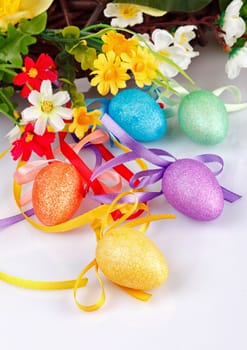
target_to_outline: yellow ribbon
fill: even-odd
[[[12,275],[1,272],[0,273],[0,281],[2,281],[12,285],[24,288],[36,290],[61,290],[70,289],[74,288],[75,284],[77,281],[76,280],[54,281],[46,281],[30,280],[17,277],[16,277]],[[77,288],[86,286],[88,280],[85,278],[80,280],[77,286]]]
[[[4,150],[4,151],[0,153],[0,160],[2,158],[10,151],[11,147],[8,147],[8,148]]]
[[[150,215],[148,206],[143,203],[139,203],[137,197],[133,191],[121,193],[111,204],[104,204],[64,223],[52,226],[46,226],[38,223],[27,216],[21,206],[20,201],[22,186],[15,181],[13,183],[13,191],[15,200],[20,211],[26,220],[34,227],[45,232],[63,232],[75,229],[84,225],[90,223],[95,233],[97,241],[101,239],[105,233],[122,224],[134,213],[139,210],[146,211],[148,215],[144,217],[133,219],[121,226],[124,227],[133,227],[140,226],[139,231],[144,234],[146,231],[150,222],[156,220],[174,218],[175,216],[171,214],[166,214]],[[105,301],[105,294],[104,285],[98,271],[97,259],[93,259],[81,272],[76,280],[54,281],[47,281],[31,280],[17,277],[6,273],[0,272],[0,281],[2,281],[20,287],[35,290],[53,290],[74,289],[74,299],[77,306],[84,311],[95,311],[102,307]],[[88,281],[84,276],[93,266],[101,289],[100,297],[93,305],[85,305],[80,303],[77,298],[77,292],[78,288],[86,286]],[[149,300],[152,295],[143,291],[120,286],[117,286],[132,296],[140,300],[145,301]],[[133,203],[118,203],[123,197],[131,194],[135,197]],[[116,222],[112,218],[111,213],[117,210],[121,210],[122,215]],[[142,160],[137,160],[140,167],[145,169],[146,165]],[[10,150],[8,149],[0,154],[0,159]],[[19,161],[17,169],[26,162]],[[122,145],[117,145],[126,152],[129,149],[123,149]]]
[[[117,196],[113,201],[108,207],[105,215],[102,220],[95,219],[91,225],[94,230],[96,237],[97,242],[103,238],[104,234],[112,230],[124,222],[137,210],[141,209],[147,211],[148,215],[140,218],[134,219],[128,222],[121,226],[123,228],[132,228],[141,225],[140,232],[144,234],[146,231],[150,222],[156,220],[176,218],[174,214],[165,214],[149,215],[149,208],[143,203],[139,203],[137,197],[133,191],[130,192],[124,192]],[[95,311],[102,307],[105,301],[105,294],[104,285],[102,280],[98,272],[98,265],[96,259],[95,259],[87,265],[81,272],[75,284],[74,289],[74,299],[76,304],[81,310],[86,311]],[[100,296],[97,302],[91,305],[85,305],[80,303],[77,298],[77,291],[79,284],[84,276],[93,266],[95,268],[95,272],[101,288]],[[118,202],[120,200],[124,197],[130,194],[134,195],[134,202],[126,204],[125,210],[127,207],[128,209],[117,221],[112,221],[110,214],[112,212],[115,210]],[[148,301],[152,295],[151,294],[141,290],[138,290],[117,285],[120,288],[130,295],[142,301]]]

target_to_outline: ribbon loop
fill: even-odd
[[[81,310],[91,312],[91,311],[95,311],[102,307],[105,301],[105,294],[104,285],[102,280],[98,272],[98,268],[97,263],[95,258],[94,260],[87,265],[82,271],[78,277],[75,283],[74,288],[74,300],[76,304]],[[83,279],[83,277],[93,266],[95,270],[95,271],[101,290],[100,296],[96,303],[95,303],[91,305],[85,305],[80,303],[77,298],[77,291],[80,284]]]
[[[202,154],[195,157],[193,158],[200,161],[200,162],[207,163],[217,163],[221,166],[220,167],[219,169],[214,171],[211,168],[211,170],[216,176],[220,174],[222,171],[224,166],[224,162],[222,158],[218,155],[214,154]]]

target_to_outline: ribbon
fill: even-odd
[[[150,215],[148,207],[144,203],[139,203],[138,198],[134,192],[123,192],[114,199],[111,204],[108,208],[104,217],[101,221],[97,219],[91,225],[95,232],[96,238],[96,242],[102,239],[106,233],[121,225],[122,229],[131,227],[132,228],[141,225],[143,226],[139,228],[140,234],[145,234],[150,222],[156,220],[176,218],[171,214],[164,214]],[[105,301],[105,294],[104,285],[98,271],[98,265],[96,259],[94,259],[81,271],[75,284],[74,291],[74,299],[76,304],[81,310],[86,311],[95,311],[102,307]],[[85,305],[78,301],[77,294],[77,290],[80,283],[83,279],[85,275],[91,268],[94,268],[96,276],[98,280],[101,290],[99,298],[94,304],[90,305]],[[128,204],[128,209],[118,220],[112,221],[111,218],[111,214],[114,210],[117,203],[127,196],[132,196],[133,200],[131,204]],[[140,290],[133,289],[121,286],[118,286],[132,296],[142,301],[148,301],[152,295],[144,291]],[[148,215],[143,217],[132,220],[122,225],[139,207],[148,212]]]
[[[158,101],[162,101],[165,105],[164,110],[165,108],[166,117],[169,118],[177,114],[178,107],[182,98],[189,94],[190,92],[195,91],[195,86],[193,86],[193,90],[190,88],[187,89],[174,80],[172,78],[169,82],[171,89],[176,95],[176,99],[170,97],[171,93],[166,94],[159,88],[155,88],[151,87],[148,92],[151,93],[154,98]],[[237,86],[231,85],[220,87],[212,91],[213,94],[218,97],[226,91],[230,91],[237,103],[224,103],[227,111],[232,112],[239,111],[247,108],[247,102],[241,103],[241,93]],[[198,86],[196,90],[201,90]],[[105,113],[108,110],[105,108]]]
[[[153,184],[163,178],[165,171],[169,165],[177,159],[174,156],[164,150],[158,149],[148,149],[146,148],[135,140],[129,135],[112,119],[107,114],[103,114],[102,121],[106,128],[113,132],[119,140],[129,147],[132,151],[121,155],[103,165],[97,169],[95,171],[92,177],[94,179],[106,170],[120,163],[127,162],[137,158],[142,158],[159,167],[158,169],[153,169],[141,171],[132,176],[129,182],[131,187],[137,189]],[[213,172],[215,176],[216,176],[222,172],[224,163],[222,158],[215,154],[203,154],[193,158],[203,163],[215,163],[219,164],[219,169]],[[223,193],[224,199],[232,203],[242,197],[221,186]],[[152,199],[162,194],[164,192],[161,191],[157,192],[146,192],[138,193],[139,201]],[[112,199],[113,195],[98,196],[94,198],[108,204]],[[164,156],[170,160],[163,159],[163,158],[159,156]]]
[[[150,215],[148,207],[144,203],[140,203],[133,192],[125,192],[115,198],[111,205],[102,205],[98,208],[92,210],[86,214],[84,214],[84,219],[87,215],[87,219],[92,222],[91,226],[95,233],[96,241],[99,241],[104,235],[106,233],[120,225],[124,230],[124,227],[132,227],[141,226],[139,230],[141,235],[145,233],[151,221],[176,218],[171,214],[162,214]],[[0,281],[1,281],[20,287],[35,290],[53,290],[74,289],[74,299],[77,306],[84,311],[95,311],[102,307],[105,301],[105,293],[103,280],[100,276],[96,259],[93,259],[81,272],[76,280],[54,281],[47,281],[31,280],[14,276],[0,271]],[[95,269],[96,276],[98,280],[101,291],[99,299],[93,305],[85,305],[79,302],[77,296],[78,288],[86,287],[88,279],[83,276],[92,268]],[[132,296],[142,301],[148,301],[152,294],[142,291],[118,286],[123,290]],[[147,212],[146,216],[129,221],[124,223],[133,213],[140,209]],[[122,204],[117,202],[126,195],[130,195],[134,196],[133,204]],[[115,221],[112,220],[111,213],[120,208],[123,210],[123,215]],[[52,226],[52,231],[55,226]],[[61,227],[61,225],[56,225]]]
[[[106,160],[114,158],[113,154],[103,146],[103,142],[107,141],[109,137],[107,133],[101,130],[96,130],[95,132],[91,133],[75,144],[67,144],[65,141],[66,133],[60,133],[60,139],[61,143],[59,148],[53,153],[57,155],[61,153],[75,165],[81,174],[87,184],[86,193],[92,185],[94,193],[97,194],[114,193],[120,190],[122,186],[121,177],[129,181],[133,174],[125,165],[120,165],[116,167],[115,172],[109,171],[92,183],[90,178],[92,174],[92,170],[88,168],[88,167],[78,155],[82,148],[89,147],[94,151],[96,160],[95,161],[95,166],[101,166],[102,158]],[[46,232],[54,232],[52,227],[44,229],[45,226],[37,224],[38,223],[28,218],[33,215],[33,209],[24,212],[21,208],[29,202],[30,202],[32,194],[31,191],[21,195],[21,185],[26,184],[34,180],[41,167],[53,161],[63,161],[58,159],[50,159],[46,160],[39,160],[25,163],[20,161],[14,174],[14,195],[17,203],[22,213],[6,218],[0,219],[0,227],[3,228],[11,225],[25,219],[35,227]],[[76,225],[84,224],[84,217],[80,222],[80,217],[76,220],[71,222],[72,228],[79,227]],[[69,230],[70,224],[66,225],[58,226],[53,229],[62,229],[64,231]],[[114,181],[115,185],[109,186],[102,182],[109,180]],[[111,214],[117,218],[121,215],[121,211],[119,210]],[[145,170],[145,164],[140,162],[140,166]],[[140,211],[132,215],[136,216],[140,215],[142,211]]]
[[[32,280],[16,277],[12,275],[1,272],[0,273],[0,281],[19,287],[28,289],[37,290],[62,290],[75,288],[74,287],[76,280],[54,281],[46,281]],[[78,288],[86,286],[88,280],[86,278],[82,279],[81,279],[78,285]]]

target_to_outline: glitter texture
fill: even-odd
[[[166,133],[166,120],[164,112],[151,96],[144,92],[138,89],[125,89],[120,92],[114,97],[112,99],[109,104],[109,115],[131,136],[138,141],[144,142],[158,140]]]
[[[208,167],[199,161],[191,159],[183,159],[175,162],[169,166],[165,172],[162,182],[162,186],[163,192],[168,202],[176,209],[186,215],[194,219],[205,221],[213,220],[221,214],[224,205],[223,192],[214,175]]]
[[[200,90],[187,94],[182,100],[179,106],[178,113],[178,118],[180,126],[185,133],[195,142],[208,145],[213,145],[222,141],[226,136],[228,128],[228,114],[224,104],[219,98],[209,91],[204,90]]]
[[[58,162],[54,162],[44,168],[39,172],[34,181],[32,193],[32,198],[34,211],[38,219],[45,225],[49,226],[59,224],[66,221],[71,218],[80,205],[83,195],[83,184],[81,176],[74,166],[66,163]]]
[[[155,246],[153,242],[141,233],[133,229],[121,227],[123,228],[108,231],[98,243],[96,251],[96,259],[99,267],[106,277],[116,284],[130,288],[141,290],[147,290],[155,288],[159,286],[165,282],[168,276],[168,268],[164,257],[160,250]]]

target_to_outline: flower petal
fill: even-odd
[[[63,129],[65,125],[65,123],[64,123],[62,118],[57,114],[56,114],[51,117],[53,118],[49,118],[49,123],[53,128],[55,131],[59,131]]]
[[[42,81],[40,89],[41,94],[44,95],[44,99],[50,99],[53,93],[52,88],[51,82],[49,80],[45,80],[43,81]]]
[[[155,29],[152,34],[152,39],[154,43],[156,50],[160,50],[165,49],[169,46],[174,42],[174,38],[173,37],[168,31],[159,29]]]
[[[36,114],[40,112],[39,111],[36,106],[32,106],[30,107],[29,107],[23,110],[21,114],[24,121],[26,122],[35,120],[35,119],[39,118],[39,114]]]
[[[70,108],[62,107],[57,107],[55,110],[55,114],[59,115],[61,117],[66,120],[71,120],[72,118],[72,110]],[[52,117],[53,119],[53,116]]]
[[[70,100],[70,96],[68,92],[66,91],[60,91],[58,92],[53,95],[53,99],[52,99],[54,103],[56,106],[60,106],[66,103]]]
[[[38,135],[43,135],[45,133],[47,122],[48,117],[47,119],[47,117],[43,115],[41,118],[37,119],[36,124],[35,122],[34,133]]]
[[[51,5],[53,1],[54,0],[45,0],[39,1],[27,0],[23,0],[21,1],[20,2],[20,10],[22,11],[26,11],[26,10],[30,11],[31,17],[33,17],[37,16],[48,9]]]
[[[28,96],[28,101],[34,106],[40,105],[39,104],[41,97],[39,92],[35,90],[33,90],[33,92],[32,90]]]

